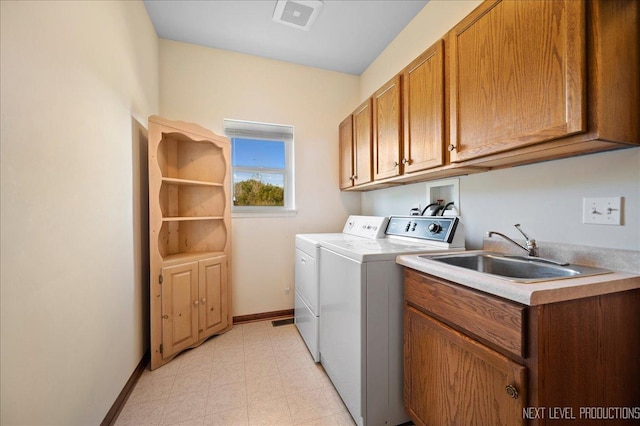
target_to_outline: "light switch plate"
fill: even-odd
[[[621,220],[622,214],[621,210],[622,202],[621,204],[622,197],[602,197],[598,198],[583,198],[583,223],[588,224],[621,225]]]

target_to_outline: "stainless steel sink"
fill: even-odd
[[[497,253],[483,252],[481,253],[465,253],[433,256],[425,255],[420,257],[444,263],[453,266],[467,269],[522,283],[530,283],[611,273],[605,269],[569,264],[561,264],[548,260],[534,257],[510,256]]]

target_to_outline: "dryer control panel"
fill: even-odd
[[[454,239],[455,234],[459,221],[459,217],[451,217],[409,216],[403,217],[395,216],[391,216],[385,234],[404,237],[409,237],[432,241],[447,243],[452,243]]]
[[[387,227],[388,217],[364,216],[350,215],[343,229],[343,233],[371,239],[384,238],[385,236],[385,230]]]

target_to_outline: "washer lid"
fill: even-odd
[[[410,240],[406,239],[402,240],[394,238],[376,239],[361,239],[349,239],[325,241],[321,242],[321,247],[325,249],[339,254],[359,262],[394,260],[398,255],[405,254],[430,253],[445,252],[451,249],[449,244],[437,243],[438,242],[431,243],[419,240]],[[455,250],[461,250],[459,247]]]

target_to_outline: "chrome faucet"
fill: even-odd
[[[528,253],[528,256],[534,257],[538,257],[538,253],[537,246],[535,240],[530,238],[520,227],[520,224],[515,224],[516,229],[525,237],[526,241],[526,247],[517,242],[505,235],[499,232],[494,231],[490,231],[486,234],[489,238],[495,234],[500,236],[506,240],[522,249]]]

